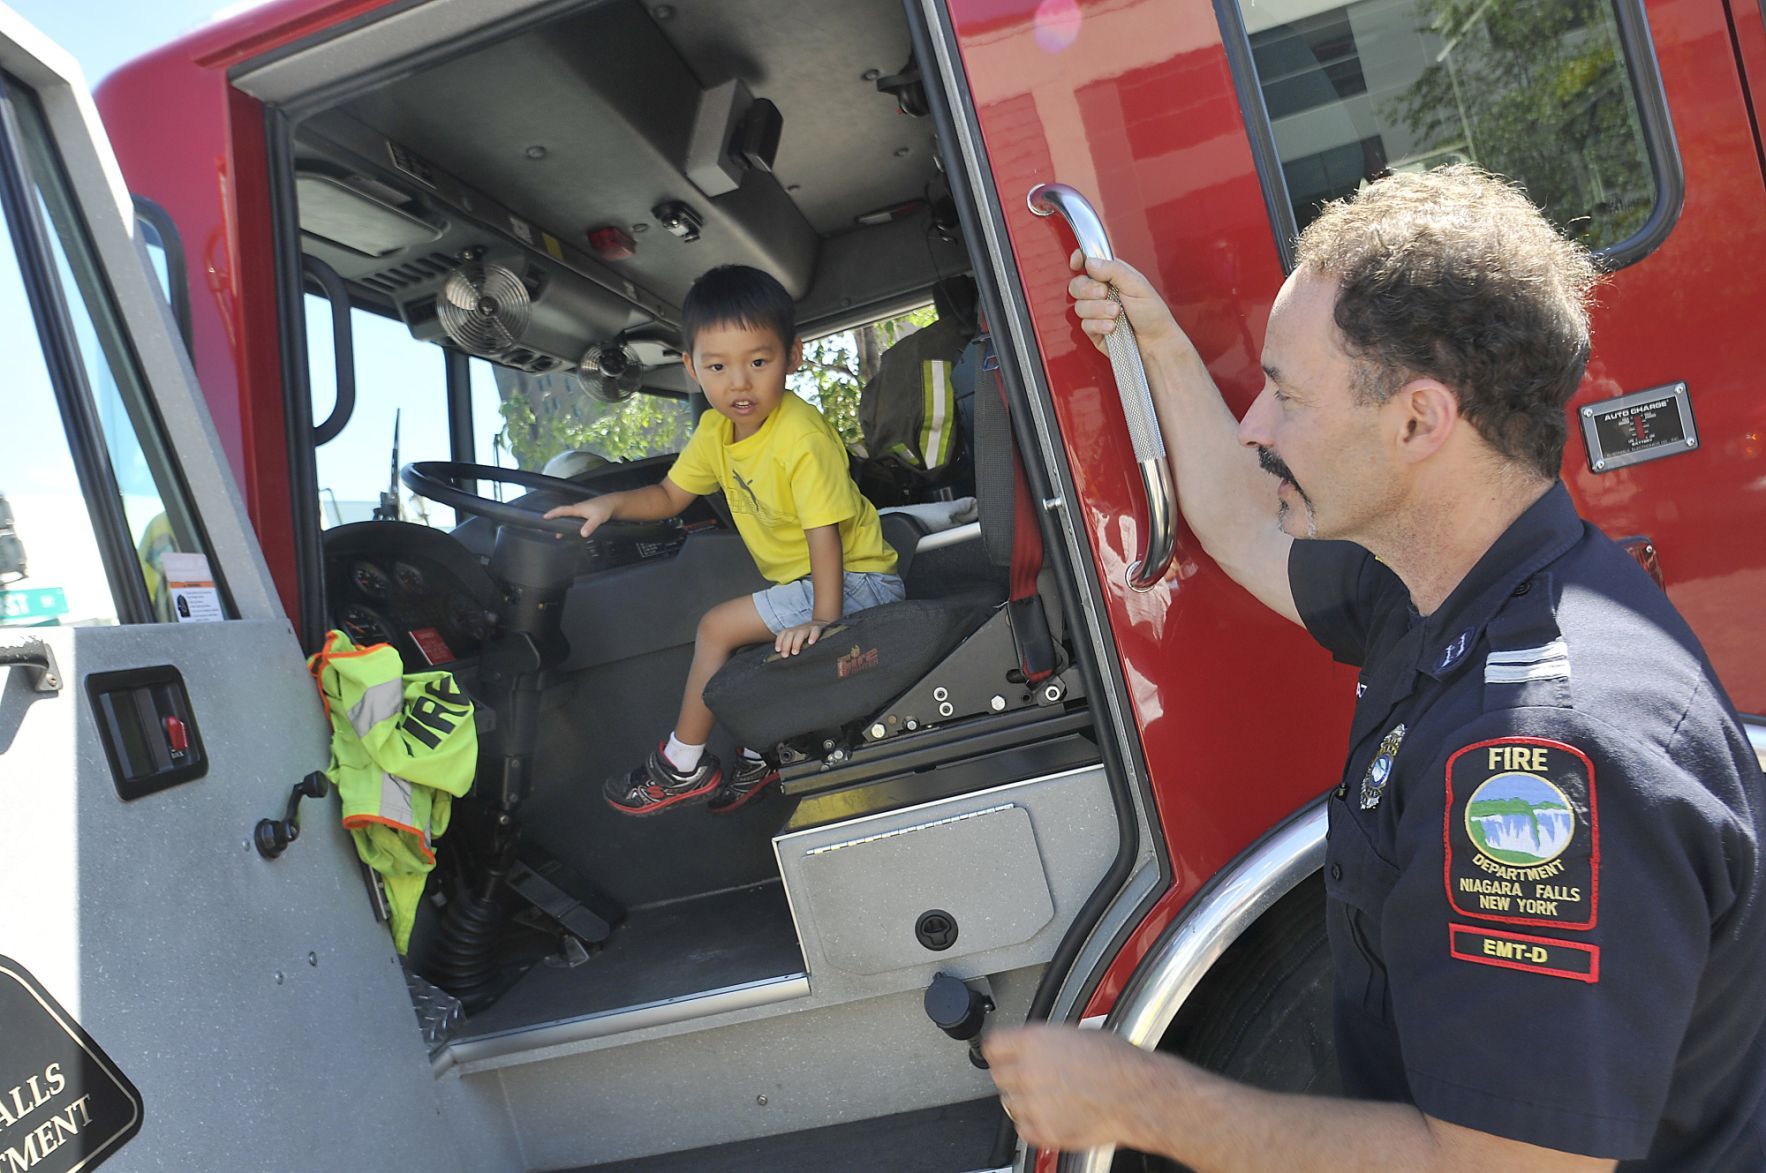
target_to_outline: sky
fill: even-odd
[[[245,4],[224,0],[8,0],[10,6],[38,29],[75,56],[86,73],[87,83],[94,86],[115,67],[149,50],[213,20],[255,6],[248,0]]]
[[[441,392],[441,354],[434,346],[415,342],[400,324],[375,319],[364,323],[358,313],[355,340],[357,385],[377,392],[342,435],[319,451],[319,474],[327,521],[355,519],[388,484],[394,411],[399,408],[403,460],[447,457],[446,421],[436,399]],[[116,67],[190,31],[258,6],[263,0],[3,0],[79,61],[89,86],[95,87]],[[334,387],[328,310],[309,297],[310,367],[317,415],[328,414]],[[475,433],[484,463],[495,463],[488,438],[501,425],[487,368],[474,370]],[[45,479],[44,461],[66,467],[65,452],[0,450],[0,479],[20,483]],[[0,308],[22,312],[16,275],[0,283]],[[442,525],[452,522],[452,511],[428,505],[429,520]],[[22,434],[40,434],[28,425]],[[39,414],[51,409],[42,402]]]

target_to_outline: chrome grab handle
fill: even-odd
[[[1164,575],[1175,551],[1175,491],[1161,433],[1132,326],[1125,313],[1116,319],[1116,329],[1106,337],[1106,347],[1147,499],[1149,529],[1144,553],[1127,571],[1127,585],[1138,591],[1150,590]],[[1027,196],[1030,212],[1042,218],[1059,212],[1071,228],[1081,251],[1086,257],[1109,261],[1114,257],[1100,219],[1086,198],[1068,184],[1050,183],[1034,186]],[[1108,295],[1120,304],[1119,293],[1112,284]]]

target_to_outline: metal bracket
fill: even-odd
[[[19,644],[0,646],[0,669],[23,666],[29,674],[33,688],[39,693],[56,693],[61,689],[63,678],[52,649],[47,643],[39,639],[28,639]]]

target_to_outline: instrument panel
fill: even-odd
[[[488,573],[468,552],[446,535],[425,527],[393,522],[372,522],[333,529],[326,534],[327,599],[331,623],[359,646],[387,643],[399,649],[407,671],[422,671],[474,657],[495,629],[498,597]]]

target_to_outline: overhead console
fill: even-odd
[[[304,249],[332,266],[359,294],[398,313],[415,335],[535,373],[577,367],[587,356],[614,364],[674,367],[678,300],[696,275],[717,264],[745,262],[775,274],[796,298],[810,290],[821,238],[770,171],[784,125],[776,107],[735,79],[704,87],[640,5],[605,3],[416,73],[305,121],[296,135],[296,185]]]

